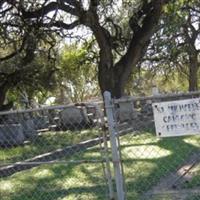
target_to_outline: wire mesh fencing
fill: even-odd
[[[0,112],[0,199],[5,200],[74,200],[78,199],[83,200],[87,199],[98,200],[144,200],[148,199],[157,200],[172,200],[176,199],[187,200],[200,200],[200,138],[198,134],[192,136],[163,138],[157,137],[155,131],[152,103],[191,98],[199,98],[199,92],[195,93],[144,97],[135,98],[129,97],[117,100],[105,98],[107,121],[104,115],[103,104],[86,103],[67,106],[57,106],[18,111]]]
[[[163,102],[186,99],[199,98],[199,92],[195,92],[191,93],[181,94],[161,95],[135,98],[131,97],[122,98],[117,100],[113,99],[106,105],[106,109],[110,112],[113,118],[113,123],[108,124],[114,129],[109,132],[115,136],[114,146],[117,146],[116,154],[120,162],[113,161],[113,165],[118,165],[118,169],[116,169],[115,180],[119,188],[115,190],[121,190],[118,195],[122,196],[117,198],[121,200],[127,199],[130,200],[145,200],[149,199],[156,200],[173,200],[177,199],[184,200],[200,200],[200,137],[198,133],[194,135],[164,138],[156,136],[152,104],[156,102]],[[117,183],[117,177],[120,178],[120,174],[122,175],[120,180],[121,184]]]
[[[90,199],[99,200],[110,199],[113,195],[109,189],[111,182],[108,169],[109,163],[107,141],[108,138],[100,127],[104,126],[102,108],[100,104],[89,103],[87,104],[79,104],[67,106],[57,106],[19,111],[1,112],[0,115],[0,200],[53,200],[57,199],[61,200]]]

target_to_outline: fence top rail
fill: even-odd
[[[81,105],[79,106],[88,105],[95,105],[103,103],[99,101],[100,102],[86,102],[74,104],[61,105],[51,106],[46,106],[38,108],[26,109],[17,110],[3,111],[1,112],[0,110],[0,116],[3,115],[16,114],[23,113],[27,113],[40,111],[51,110],[60,109],[69,108],[74,106],[78,106]]]
[[[151,100],[162,99],[176,97],[188,97],[196,95],[200,95],[200,91],[192,91],[194,92],[179,93],[163,94],[154,95],[150,96],[136,97],[131,96],[123,97],[119,99],[114,99],[114,103],[123,103],[133,101]]]
[[[151,100],[162,99],[173,97],[188,97],[196,95],[200,95],[200,91],[195,91],[191,92],[181,93],[161,94],[149,96],[135,97],[131,96],[123,97],[119,99],[113,99],[114,103],[123,103],[133,101]],[[102,101],[96,101],[94,102],[86,102],[75,104],[62,105],[52,106],[46,106],[38,108],[28,109],[17,110],[5,111],[0,111],[0,115],[15,114],[23,113],[27,113],[41,111],[58,109],[62,109],[67,108],[78,105],[93,105],[102,104]]]

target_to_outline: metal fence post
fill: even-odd
[[[115,128],[115,123],[113,113],[113,109],[114,105],[113,105],[110,92],[106,91],[104,93],[104,97],[106,113],[107,116],[108,126],[110,136],[112,155],[112,157],[114,169],[115,179],[117,195],[117,200],[125,200],[124,183],[123,175],[121,165],[120,155],[119,150],[117,138],[117,132]]]
[[[101,136],[103,139],[103,145],[100,141],[100,145],[103,150],[102,154],[102,158],[106,159],[105,160],[105,171],[104,171],[108,186],[109,194],[109,198],[110,200],[114,200],[114,193],[112,181],[112,176],[110,164],[109,151],[108,149],[107,132],[108,131],[104,130],[105,124],[104,115],[100,107],[98,106],[96,106],[96,108],[98,116],[98,121],[99,127],[101,131]]]

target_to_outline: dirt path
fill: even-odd
[[[200,188],[196,188],[194,189],[185,189],[171,190],[157,191],[154,193],[148,194],[148,195],[146,194],[143,199],[146,200],[155,200],[153,199],[160,200],[188,200],[192,197],[190,196],[197,196],[197,194],[199,198],[200,194]]]
[[[165,177],[161,178],[161,179],[157,185],[155,186],[150,190],[144,194],[144,199],[154,199],[151,197],[158,197],[155,199],[164,200],[167,196],[167,199],[174,200],[174,199],[179,200],[186,200],[189,196],[194,195],[200,195],[200,188],[190,189],[182,189],[182,187],[181,187],[184,182],[189,181],[193,178],[194,174],[192,172],[195,168],[196,166],[200,164],[200,153],[195,153],[190,156],[183,164],[179,169],[169,174]]]

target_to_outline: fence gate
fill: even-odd
[[[129,97],[116,100],[111,98],[110,94],[107,91],[104,96],[109,128],[112,150],[112,157],[115,175],[115,186],[117,194],[117,200],[196,200],[200,200],[200,125],[198,121],[200,120],[200,103],[199,92],[183,94],[159,95],[147,97],[138,97],[140,98]],[[162,137],[162,133],[156,133],[154,121],[152,105],[161,113],[163,108],[156,107],[162,102],[168,102],[166,109],[171,109],[171,113],[161,116],[160,126],[161,122],[166,123],[159,128],[163,130],[166,129],[169,134],[170,130],[177,137]],[[191,133],[184,136],[181,130],[184,126],[185,133]],[[176,111],[172,109],[179,109]]]
[[[108,138],[101,128],[104,124],[104,117],[102,113],[102,105],[90,104],[79,104],[81,105],[61,106],[47,107],[39,109],[33,109],[21,111],[0,112],[0,199],[5,200],[87,200],[85,199],[97,200],[114,199],[114,195],[111,176],[111,172],[109,163],[108,148],[107,142]]]

